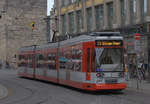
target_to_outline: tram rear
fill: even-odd
[[[86,52],[86,57],[84,61],[86,74],[86,81],[85,79],[86,84],[84,85],[84,89],[91,90],[122,90],[126,88],[125,80],[124,75],[124,66],[125,68],[124,59],[124,52],[123,37],[119,36],[113,36],[109,37],[105,36],[106,37],[97,37],[94,42],[88,42],[84,44],[84,48]]]

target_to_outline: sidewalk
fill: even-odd
[[[8,93],[8,89],[2,85],[0,83],[0,99],[7,97]]]
[[[141,83],[139,82],[138,81],[139,89],[137,89],[137,80],[135,79],[131,79],[128,81],[126,81],[127,85],[127,89],[132,89],[133,90],[142,92],[150,94],[150,81],[149,83],[146,81],[142,80]]]

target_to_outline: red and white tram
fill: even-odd
[[[18,68],[19,66],[18,75],[21,77],[27,77],[36,79],[45,80],[52,82],[66,85],[85,90],[122,90],[126,88],[126,86],[124,76],[124,52],[123,37],[118,35],[121,33],[111,32],[95,32],[97,33],[92,33],[89,35],[84,35],[63,41],[60,42],[37,46],[33,46],[21,48],[18,51]]]

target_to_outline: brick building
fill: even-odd
[[[32,45],[37,44],[41,44],[46,43],[46,26],[44,18],[46,17],[47,1],[48,0],[1,0],[0,3],[0,59],[2,62],[4,67],[6,61],[8,61],[12,67],[15,67],[16,65],[16,59],[17,49],[24,46]],[[34,28],[31,27],[34,25]]]
[[[150,63],[150,36],[149,38],[150,30],[150,9],[149,4],[150,6],[150,0],[54,0],[54,8],[53,12],[51,16],[53,17],[57,17],[59,21],[55,21],[55,26],[58,31],[58,35],[73,35],[84,32],[99,31],[119,31],[124,35],[125,39],[126,50],[129,57],[129,60],[131,60],[135,57],[134,42],[134,35],[135,33],[139,33],[141,34],[140,45],[140,49],[144,56],[143,55],[144,60],[146,63]]]

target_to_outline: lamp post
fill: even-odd
[[[139,89],[139,75],[140,77],[139,73],[140,74],[138,70],[139,61],[140,57],[140,53],[139,55],[141,49],[140,44],[141,46],[140,41],[140,34],[139,33],[135,33],[134,37],[135,39],[135,45],[136,59],[136,65],[137,79],[137,89]],[[141,80],[141,79],[140,78],[140,80]]]

